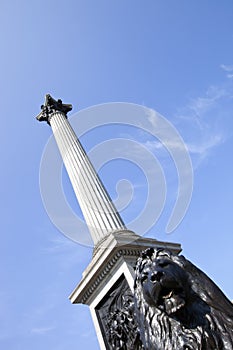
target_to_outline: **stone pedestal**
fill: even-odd
[[[129,329],[125,328],[129,334],[132,331],[129,342],[135,342],[136,333],[135,330],[137,327],[132,310],[133,302],[134,269],[137,258],[140,256],[141,252],[150,247],[162,248],[166,248],[178,254],[181,250],[180,244],[158,241],[154,239],[144,238],[136,235],[130,231],[125,230],[110,234],[101,245],[95,248],[92,260],[83,273],[82,279],[70,296],[70,300],[74,304],[80,303],[89,305],[95,327],[101,350],[109,350],[113,348],[111,344],[117,336],[113,332],[125,332],[120,330],[116,329],[119,325],[119,318],[122,318],[122,322],[126,322],[125,317],[130,320],[130,324]],[[127,349],[134,349],[134,344],[128,344]]]

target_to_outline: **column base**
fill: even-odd
[[[110,325],[111,321],[111,317],[120,317],[121,313],[120,309],[125,308],[124,304],[128,299],[129,305],[133,300],[134,271],[136,262],[142,251],[150,247],[163,248],[168,249],[177,254],[181,251],[181,245],[176,243],[158,241],[154,239],[141,237],[130,231],[126,230],[121,232],[114,232],[107,236],[98,247],[95,248],[92,260],[83,273],[82,279],[70,296],[70,301],[74,304],[80,303],[89,305],[95,327],[101,350],[112,348],[108,345],[110,341],[114,341],[113,336],[114,330],[112,330]],[[131,338],[129,336],[130,341],[138,342],[137,337],[137,333],[133,333]],[[140,345],[130,345],[126,348],[135,348],[140,349]],[[133,320],[131,324],[133,328]]]

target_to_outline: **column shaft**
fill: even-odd
[[[53,114],[50,119],[50,123],[58,146],[71,182],[82,212],[91,234],[95,245],[108,234],[114,231],[125,230],[126,228],[121,218],[102,183],[82,146],[75,134],[64,113],[58,111]]]

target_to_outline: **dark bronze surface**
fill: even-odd
[[[109,350],[138,350],[143,349],[139,336],[139,332],[135,321],[134,304],[134,300],[133,295],[125,278],[123,274],[110,290],[102,301],[97,305],[96,312],[101,328],[106,347]]]
[[[47,94],[45,98],[45,102],[44,105],[41,106],[41,113],[35,118],[39,121],[46,121],[49,125],[50,123],[50,119],[54,112],[61,112],[66,116],[68,112],[72,110],[72,105],[70,104],[63,104],[61,99],[58,99],[57,101],[50,96],[52,95]]]
[[[183,350],[187,349],[200,350],[233,350],[233,305],[211,279],[183,256],[178,256],[166,250],[150,248],[146,250],[138,261],[136,268],[135,291],[135,310],[140,331],[140,337],[146,350],[156,349],[167,350]]]

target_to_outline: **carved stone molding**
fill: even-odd
[[[139,257],[141,253],[141,250],[137,249],[134,250],[130,249],[120,249],[115,253],[109,261],[101,270],[98,274],[95,279],[92,280],[92,284],[91,285],[86,291],[82,297],[80,302],[84,304],[85,304],[88,299],[99,285],[105,278],[110,271],[119,259],[120,257],[125,256],[130,256]]]

